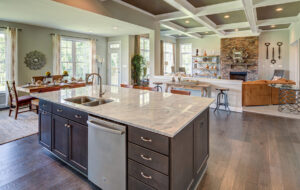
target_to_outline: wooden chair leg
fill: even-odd
[[[15,111],[15,120],[17,120],[17,119],[19,108],[20,107],[16,106]]]
[[[36,104],[36,114],[38,114],[39,108],[38,104],[37,106]]]
[[[29,107],[30,112],[32,109],[32,104],[30,102]]]
[[[9,118],[11,116],[12,110],[13,109],[9,108]]]

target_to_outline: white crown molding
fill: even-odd
[[[254,6],[255,8],[260,7],[270,6],[274,5],[283,4],[295,2],[299,2],[300,0],[262,0],[259,2],[254,4]]]

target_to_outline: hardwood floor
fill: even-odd
[[[210,135],[210,156],[208,165],[208,169],[197,190],[208,189],[214,190],[223,189],[231,189],[240,190],[247,189],[251,190],[260,189],[285,189],[290,190],[299,189],[300,185],[300,120],[287,119],[249,113],[231,113],[230,115],[225,112],[214,113],[210,112],[210,119],[211,126]],[[37,135],[34,135],[20,140],[5,144],[0,146],[0,190],[37,189],[98,189],[82,176],[58,160],[39,145]]]

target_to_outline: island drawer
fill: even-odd
[[[154,190],[153,188],[136,179],[134,177],[128,176],[128,190]]]
[[[128,174],[133,177],[151,186],[156,189],[164,190],[168,190],[169,188],[169,178],[168,176],[149,168],[129,159],[128,162]]]
[[[39,107],[40,109],[45,111],[50,112],[52,111],[52,103],[44,100],[41,100],[40,98],[39,103]]]
[[[52,113],[66,118],[77,122],[82,124],[87,125],[88,114],[84,112],[79,111],[68,107],[57,104],[53,104],[53,109]]]
[[[169,158],[166,156],[161,154],[142,147],[131,143],[128,143],[128,156],[129,158],[142,164],[156,170],[165,174],[168,175],[169,162]]]
[[[147,148],[166,155],[169,155],[169,138],[165,136],[148,131],[133,127],[129,126],[128,129],[128,140],[131,142]]]

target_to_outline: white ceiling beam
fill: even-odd
[[[299,2],[300,0],[261,0],[261,1],[254,4],[254,6],[255,8],[260,7],[275,5],[289,3],[295,2]]]
[[[178,11],[174,12],[168,13],[156,15],[156,20],[163,21],[168,21],[180,19],[189,18],[189,16],[187,16],[187,15],[180,11]]]
[[[250,27],[250,26],[249,22],[238,22],[240,23],[225,24],[221,25],[217,25],[217,29],[220,30],[226,30],[240,28],[245,28]]]
[[[212,5],[196,8],[196,15],[198,16],[202,16],[216,14],[224,13],[229,12],[235,11],[242,10],[244,9],[243,5],[241,1],[232,1],[230,2],[220,3]]]
[[[217,30],[216,27],[215,23],[213,23],[210,19],[205,16],[202,16],[200,17],[196,15],[195,16],[196,8],[187,1],[185,0],[163,0],[172,6],[185,14],[189,16],[197,22],[207,27],[211,30],[220,35],[224,35],[224,32],[222,31]]]
[[[241,37],[253,36],[257,36],[261,33],[257,33],[253,34],[254,33],[250,30],[244,30],[246,31],[242,31],[234,32],[236,31],[232,32],[226,32],[226,35],[220,38],[226,38]]]
[[[257,20],[256,8],[254,8],[253,3],[253,1],[251,0],[241,0],[242,4],[243,4],[246,17],[250,25],[251,30],[253,33],[257,33],[257,28],[256,24]]]
[[[289,24],[295,22],[296,22],[300,19],[299,18],[298,16],[293,16],[295,17],[287,17],[272,19],[258,20],[257,22],[257,26],[263,26],[274,25],[285,24]]]
[[[193,27],[195,28],[190,28],[186,29],[186,32],[189,33],[206,32],[212,31],[208,28],[206,27]]]
[[[164,36],[170,36],[171,35],[180,34],[178,31],[174,30],[168,30],[166,31],[161,31],[160,34]]]
[[[187,33],[185,28],[176,24],[172,22],[167,21],[160,24],[162,25],[162,26],[171,30],[177,31],[179,34],[183,34],[188,36],[194,38],[198,39],[202,37],[200,34],[193,34]]]

